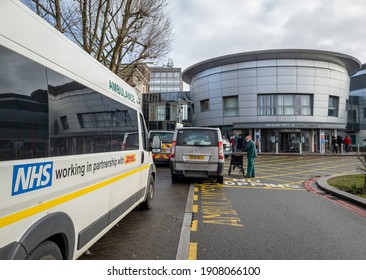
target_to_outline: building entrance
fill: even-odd
[[[289,133],[281,133],[279,134],[280,142],[280,152],[293,152],[298,153],[300,152],[301,134],[300,132],[293,132]]]

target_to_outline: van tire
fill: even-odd
[[[224,181],[223,176],[219,176],[218,178],[217,176],[217,183],[222,184],[223,184]]]
[[[63,260],[63,257],[61,252],[59,248],[56,243],[55,243],[51,241],[47,240],[42,242],[33,249],[26,258],[28,260]]]
[[[153,203],[155,191],[155,180],[151,177],[150,177],[148,186],[146,191],[146,193],[147,191],[145,200],[141,203],[140,204],[140,208],[143,210],[151,210],[153,206]]]

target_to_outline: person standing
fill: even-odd
[[[257,152],[255,144],[251,137],[249,135],[245,137],[245,138],[247,150],[247,173],[245,177],[246,178],[256,177],[255,176],[255,167],[254,165],[255,159],[257,156]]]
[[[241,134],[237,140],[237,151],[240,152],[242,151],[243,147],[243,140]]]
[[[232,148],[232,152],[235,152],[236,150],[236,143],[235,136],[232,136],[230,139],[231,146]]]

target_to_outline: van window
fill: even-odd
[[[80,154],[84,154],[119,151],[123,142],[124,135],[138,132],[138,115],[136,110],[89,88],[67,77],[45,67],[31,60],[4,47],[0,46],[0,66],[0,76],[0,161]],[[138,135],[134,144],[130,149],[138,149]]]
[[[177,145],[186,146],[217,146],[218,139],[217,136],[217,132],[213,130],[207,130],[191,129],[193,130],[187,129],[189,130],[180,130],[178,131],[177,140]]]
[[[173,139],[174,133],[161,132],[152,132],[150,136],[150,141],[152,141],[152,140],[155,135],[159,136],[162,142],[162,143],[167,144],[172,143]]]

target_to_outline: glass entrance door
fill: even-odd
[[[299,153],[300,151],[300,140],[301,142],[300,135],[302,134],[293,132],[294,133],[280,133],[280,151],[283,152],[292,152]]]

